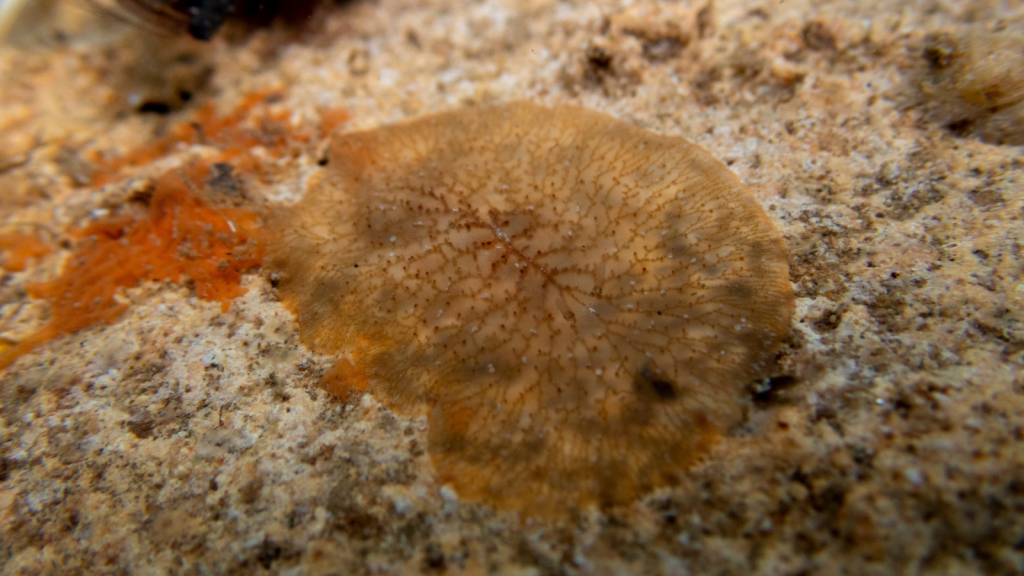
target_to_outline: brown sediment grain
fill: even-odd
[[[271,249],[270,268],[279,274],[283,302],[298,315],[302,340],[317,351],[352,358],[332,374],[332,386],[347,392],[364,387],[397,411],[428,414],[429,451],[438,473],[464,498],[523,511],[524,515],[556,518],[589,505],[613,506],[674,482],[741,416],[745,386],[768,371],[789,323],[793,300],[784,245],[777,230],[737,178],[703,149],[683,139],[658,135],[594,112],[567,106],[550,109],[525,102],[502,106],[454,111],[371,131],[335,136],[328,167],[299,203],[271,218],[278,245]]]

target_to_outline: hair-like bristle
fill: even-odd
[[[117,0],[117,5],[131,16],[141,21],[155,26],[163,30],[175,33],[183,33],[187,31],[189,20],[187,2],[175,2],[163,0]]]

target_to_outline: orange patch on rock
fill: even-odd
[[[124,168],[145,165],[170,153],[180,145],[206,144],[217,147],[225,160],[243,159],[238,169],[250,168],[259,172],[259,164],[251,160],[249,150],[260,145],[274,158],[281,158],[288,152],[289,144],[308,142],[315,137],[324,137],[350,118],[345,110],[324,108],[320,112],[320,125],[317,134],[297,129],[289,120],[290,112],[286,110],[271,111],[260,106],[281,93],[273,91],[262,91],[247,95],[228,115],[219,116],[210,102],[195,112],[193,120],[176,125],[167,134],[148,145],[114,158],[94,158],[99,167],[94,174],[93,185],[102,185],[116,180]]]
[[[342,357],[330,368],[324,374],[321,379],[321,385],[330,392],[338,396],[343,402],[347,403],[366,390],[369,384],[368,376],[361,364],[353,362]]]
[[[165,136],[118,157],[94,157],[93,185],[102,185],[117,180],[127,168],[144,166],[181,148],[200,143],[220,150],[216,156],[185,169],[165,173],[157,181],[145,216],[125,214],[98,221],[69,234],[82,242],[58,279],[28,286],[30,297],[47,300],[51,309],[49,322],[33,336],[0,353],[0,370],[45,341],[100,322],[112,324],[129,305],[114,297],[121,288],[133,287],[146,280],[179,282],[188,279],[201,299],[221,302],[226,312],[232,299],[245,292],[239,285],[242,271],[259,265],[263,257],[263,239],[256,214],[247,210],[213,207],[191,191],[193,185],[219,179],[210,171],[213,164],[228,164],[230,171],[264,181],[269,167],[265,157],[277,159],[310,151],[311,146],[350,118],[345,110],[321,108],[317,128],[294,126],[290,110],[268,108],[281,91],[264,91],[246,95],[230,113],[220,116],[210,102],[195,112],[191,121],[173,126]],[[7,250],[4,267],[14,272],[23,269],[27,260],[53,251],[37,238],[14,234],[0,236],[0,250]],[[257,147],[264,149],[266,156],[251,153]]]
[[[348,121],[351,117],[347,111],[343,109],[323,109],[320,114],[320,127],[319,131],[321,137],[325,137],[330,134],[338,127]]]
[[[3,268],[12,272],[20,272],[25,270],[29,260],[41,258],[53,252],[53,248],[36,234],[10,233],[8,234],[0,234],[0,250],[4,251]]]
[[[239,285],[242,272],[261,263],[264,249],[257,214],[246,210],[213,207],[191,191],[189,182],[205,182],[210,174],[209,164],[199,164],[184,171],[170,171],[158,179],[146,213],[142,216],[125,214],[99,220],[71,234],[83,240],[61,275],[52,281],[28,285],[31,297],[46,300],[50,303],[50,320],[40,331],[0,355],[0,369],[42,343],[63,334],[68,334],[98,322],[113,323],[128,306],[114,297],[120,289],[137,286],[144,281],[191,281],[197,295],[205,300],[221,302],[224,312],[229,308],[231,300],[246,291]]]

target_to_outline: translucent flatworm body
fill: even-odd
[[[604,115],[574,107],[547,108],[521,103],[456,111],[365,132],[336,135],[327,167],[302,200],[271,219],[279,241],[270,266],[279,274],[282,299],[298,316],[302,340],[317,351],[346,357],[339,387],[365,388],[397,411],[428,414],[429,452],[440,476],[463,497],[537,516],[556,517],[589,505],[610,506],[625,503],[655,488],[673,484],[741,415],[745,386],[767,372],[788,326],[793,300],[783,239],[737,177],[701,148],[680,138],[657,135]]]

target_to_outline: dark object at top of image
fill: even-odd
[[[185,32],[200,40],[210,40],[229,19],[238,20],[255,26],[266,25],[278,18],[287,22],[296,23],[311,17],[318,5],[323,3],[319,0],[296,0],[291,2],[280,0],[117,0],[118,4],[134,15],[161,28],[177,32]]]

